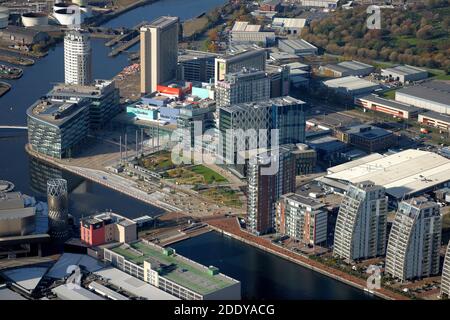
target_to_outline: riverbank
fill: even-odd
[[[44,156],[32,150],[27,143],[24,150],[31,156],[51,165],[69,172],[82,177],[87,180],[89,180],[138,200],[166,211],[180,212],[181,209],[157,199],[154,195],[141,190],[132,184],[133,183],[127,179],[109,172],[93,169],[83,168],[75,166],[63,164],[49,157]]]
[[[275,245],[268,240],[262,238],[241,230],[236,219],[232,218],[224,218],[222,219],[212,220],[207,222],[212,229],[218,232],[255,247],[300,265],[311,270],[318,272],[329,277],[367,292],[366,287],[367,286],[366,281],[338,270],[331,268],[307,257],[300,255],[281,247]],[[388,300],[408,300],[408,298],[404,296],[386,289],[387,288],[382,288],[379,290],[374,290],[370,292],[380,298]]]
[[[89,23],[89,26],[99,26],[127,12],[146,5],[154,3],[161,0],[139,0],[127,6],[105,14],[104,15],[100,15],[94,19]]]
[[[1,97],[7,93],[11,88],[11,85],[7,84],[9,83],[4,82],[0,82],[0,97]]]
[[[30,58],[26,58],[18,56],[12,56],[8,55],[0,54],[0,61],[1,61],[17,65],[26,66],[30,66],[34,64],[35,62],[34,60]]]

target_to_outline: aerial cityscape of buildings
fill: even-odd
[[[0,300],[35,299],[84,300],[223,300],[260,299],[247,293],[249,280],[213,256],[200,263],[174,246],[211,232],[230,237],[361,290],[365,295],[389,299],[450,299],[450,81],[446,71],[416,63],[382,63],[370,58],[358,60],[353,56],[324,54],[329,48],[304,36],[318,29],[313,26],[335,12],[354,10],[366,4],[334,0],[295,0],[228,1],[224,3],[213,21],[209,12],[190,19],[168,15],[131,23],[134,27],[101,27],[106,22],[129,10],[143,10],[149,3],[126,7],[106,1],[102,6],[88,1],[17,1],[0,9],[0,61],[29,66],[23,71],[32,72],[35,60],[47,58],[38,52],[61,40],[63,77],[42,87],[47,91],[33,94],[21,114],[26,126],[0,123],[0,130],[26,130],[27,179],[14,179],[0,170]],[[108,59],[127,54],[125,68],[113,77],[97,79],[95,49],[100,44],[108,48]],[[118,210],[111,196],[111,206],[99,208],[91,204],[101,195],[95,185],[127,196]],[[5,109],[1,100],[18,80],[5,77],[9,82],[0,82],[0,102],[7,112],[18,112],[14,105]],[[379,271],[380,287],[374,289],[366,284],[374,267]],[[67,7],[78,7],[82,25],[73,28],[74,13]],[[127,201],[138,200],[143,209],[128,213]],[[192,33],[190,23],[205,18],[205,26]],[[78,275],[76,290],[66,285]],[[388,2],[393,11],[408,7]],[[3,155],[10,152],[0,144]]]

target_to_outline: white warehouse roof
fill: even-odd
[[[343,182],[357,183],[369,180],[377,184],[385,187],[388,194],[398,199],[402,198],[405,195],[412,195],[444,183],[450,180],[450,160],[435,153],[418,150],[406,150],[395,154],[386,156],[376,155],[372,155],[335,167],[329,168],[329,174],[325,178]]]
[[[351,91],[365,88],[378,87],[379,85],[373,82],[366,80],[353,76],[348,76],[344,77],[330,80],[324,81],[324,83],[327,87],[334,88],[344,88],[349,91]]]
[[[172,295],[158,288],[128,274],[116,268],[112,267],[107,267],[107,268],[94,272],[97,275],[101,277],[106,280],[113,285],[122,289],[136,296],[145,298],[149,300],[180,300]]]

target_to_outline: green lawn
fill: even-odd
[[[442,80],[450,80],[450,74],[443,74],[436,76],[435,79]]]
[[[381,96],[385,98],[394,100],[395,98],[395,94],[396,90],[395,89],[391,89],[391,90],[386,91],[382,93],[381,92]]]
[[[198,165],[189,169],[189,170],[194,172],[203,176],[206,182],[206,183],[210,184],[214,182],[219,183],[225,183],[229,181],[221,175],[211,169],[206,167],[202,165]]]

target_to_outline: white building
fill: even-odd
[[[407,65],[399,65],[401,66],[390,67],[392,68],[381,69],[381,75],[387,79],[391,81],[399,81],[403,83],[412,81],[416,81],[425,79],[428,77],[428,73],[426,70],[418,68],[413,66]]]
[[[296,39],[294,40],[279,40],[278,44],[278,48],[283,51],[289,53],[294,54],[298,56],[306,56],[317,55],[318,53],[318,48],[313,45],[310,43],[302,39]]]
[[[272,27],[288,34],[300,34],[302,29],[305,27],[306,23],[306,19],[298,18],[291,18],[275,17],[272,23]]]
[[[423,197],[419,197],[401,202],[397,211],[390,234],[387,248],[386,261],[386,273],[403,281],[418,278],[427,277],[439,273],[439,253],[441,241],[441,218],[439,206]]]
[[[443,114],[450,114],[450,81],[444,81],[434,80],[432,81],[427,81],[418,85],[406,87],[396,91],[394,100],[432,111]]]
[[[443,296],[450,297],[450,241],[447,247],[447,251],[445,257],[442,274],[441,283],[441,296]]]
[[[335,92],[354,97],[354,96],[366,94],[374,92],[376,89],[380,88],[380,85],[376,83],[363,79],[359,78],[355,76],[348,76],[344,77],[325,81],[324,80],[323,84],[330,89],[335,91]]]
[[[355,184],[360,182],[370,180],[376,184],[386,188],[386,193],[393,199],[400,201],[402,198],[416,196],[443,187],[450,186],[450,160],[435,153],[421,150],[408,149],[391,155],[383,155],[375,153],[362,158],[333,167],[327,168],[328,174],[324,177],[317,178],[318,181],[333,188],[337,193],[347,189],[348,182]]]
[[[384,188],[376,185],[370,181],[365,181],[355,185],[350,185],[349,189],[343,199],[339,211],[336,223],[333,254],[349,262],[355,260],[372,258],[380,255],[384,255],[385,251],[388,201]]]
[[[88,33],[86,33],[80,30],[72,30],[68,31],[64,39],[64,58],[65,80],[65,84],[88,85],[92,83],[92,52],[90,40]]]
[[[149,24],[140,28],[140,48],[141,70],[141,93],[145,94],[155,92],[158,84],[162,84],[176,78],[177,73],[178,55],[178,45],[179,17],[162,16],[156,19]]]

